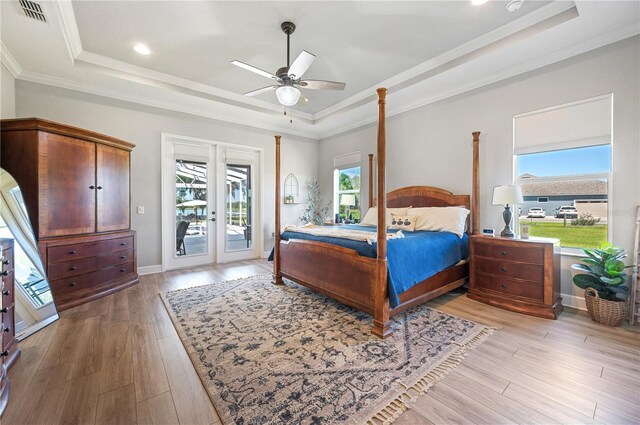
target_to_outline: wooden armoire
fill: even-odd
[[[130,229],[130,154],[135,145],[125,141],[86,130],[37,118],[1,120],[0,165],[14,177],[20,187],[57,308],[64,310],[138,283],[135,232]]]

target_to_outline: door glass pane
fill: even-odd
[[[227,165],[226,182],[226,243],[227,251],[244,250],[252,248],[252,222],[251,177],[251,167],[247,165],[232,165]]]
[[[176,160],[176,196],[175,200],[176,210],[176,256],[200,255],[207,253],[207,227],[208,223],[207,210],[207,164],[202,162]]]

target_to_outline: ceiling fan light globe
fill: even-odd
[[[301,94],[300,90],[294,87],[290,86],[280,86],[276,91],[276,95],[278,99],[279,103],[285,106],[292,106],[297,104]]]

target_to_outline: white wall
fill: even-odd
[[[387,190],[410,185],[429,185],[445,188],[455,193],[466,194],[471,192],[471,131],[482,131],[480,171],[481,193],[481,226],[499,229],[502,221],[501,208],[491,206],[492,187],[512,183],[513,158],[512,139],[512,119],[515,114],[536,110],[608,93],[614,93],[613,150],[613,172],[611,194],[611,212],[613,243],[632,251],[635,208],[640,202],[640,173],[638,165],[640,154],[640,37],[634,37],[526,74],[389,118],[387,122]],[[322,140],[320,147],[319,179],[324,193],[329,200],[331,194],[333,159],[335,155],[360,150],[363,155],[363,200],[368,194],[366,153],[375,153],[376,141],[376,126],[371,125],[354,131]],[[569,269],[576,257],[563,257],[562,292],[567,295],[583,296],[572,284]],[[393,93],[387,97],[387,106],[393,103]],[[565,296],[565,304],[573,300]]]
[[[13,76],[3,64],[0,64],[0,98],[1,96],[0,105],[0,118],[4,119],[13,118],[15,117],[15,80]]]
[[[274,133],[257,129],[129,103],[77,92],[18,80],[16,87],[17,117],[37,117],[77,126],[126,140],[136,144],[132,157],[132,228],[138,232],[138,267],[161,265],[161,191],[160,178],[161,132],[265,148],[264,196],[266,213],[263,222],[264,251],[270,250],[273,243],[272,233],[274,229],[275,148]],[[283,135],[282,144],[282,172],[284,177],[291,172],[295,173],[302,184],[308,179],[316,177],[318,145],[315,141]],[[283,223],[296,222],[301,205],[293,206],[283,206]],[[145,215],[136,215],[136,206],[145,206]]]

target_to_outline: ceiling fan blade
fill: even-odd
[[[299,55],[294,61],[289,68],[288,73],[291,78],[296,80],[300,79],[305,72],[306,72],[313,62],[315,58],[315,55],[303,50]]]
[[[327,81],[321,80],[306,80],[304,81],[300,81],[299,86],[306,89],[329,90],[344,90],[346,86],[346,83],[342,82]]]
[[[280,78],[275,75],[263,70],[253,66],[240,61],[234,60],[230,63],[239,67],[263,76],[267,78],[273,79],[277,81],[281,81]]]
[[[244,93],[245,96],[255,96],[260,94],[269,92],[275,90],[279,86],[268,86],[266,87],[265,87]]]

